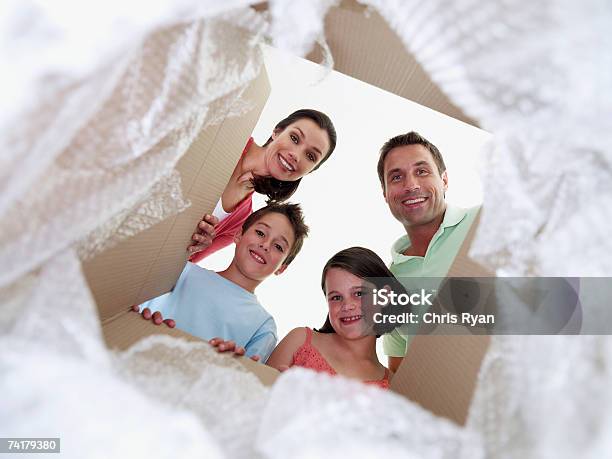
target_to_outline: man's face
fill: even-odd
[[[384,196],[394,217],[406,227],[411,227],[428,224],[437,218],[443,215],[446,207],[444,195],[447,188],[448,182],[446,170],[441,176],[429,150],[423,146],[417,144],[393,148],[388,154],[384,162],[384,179],[385,187]]]
[[[236,266],[245,277],[254,280],[261,281],[273,273],[279,274],[283,272],[286,267],[283,263],[292,247],[295,241],[293,228],[286,216],[276,212],[271,212],[262,216],[243,233],[235,236],[236,247],[235,256]]]

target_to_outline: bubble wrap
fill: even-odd
[[[612,8],[609,2],[598,0],[584,2],[560,1],[529,2],[510,0],[483,3],[473,0],[455,2],[373,1],[365,2],[378,9],[430,75],[459,107],[494,135],[481,159],[484,199],[482,224],[473,248],[473,255],[506,275],[589,276],[612,273],[612,258],[597,253],[612,253],[612,243],[605,233],[606,205],[612,199],[612,131],[608,127],[612,114],[612,37],[608,32],[612,24]]]
[[[164,1],[141,4],[127,1],[87,2],[86,7],[59,0],[52,7],[36,2],[5,1],[0,19],[0,63],[16,70],[2,89],[0,125],[0,331],[0,393],[0,432],[1,436],[60,435],[65,457],[377,457],[383,454],[405,457],[608,457],[610,453],[612,342],[609,337],[495,337],[485,358],[466,426],[458,427],[393,394],[351,381],[296,369],[283,373],[271,391],[237,367],[222,366],[205,344],[190,344],[162,337],[148,339],[124,353],[110,354],[104,346],[94,305],[80,269],[79,257],[85,258],[185,207],[173,167],[198,131],[227,112],[244,110],[234,102],[262,64],[255,46],[268,26],[275,44],[304,54],[323,31],[323,16],[334,1],[314,0],[297,8],[287,0],[271,0],[269,20],[243,9],[227,12],[248,2]],[[610,245],[603,230],[610,200],[611,38],[611,6],[605,0],[521,2],[363,0],[383,16],[422,65],[453,101],[494,135],[482,160],[486,207],[473,253],[498,272],[518,275],[609,274]],[[60,14],[70,7],[77,19],[72,22]],[[127,218],[128,210],[138,209],[136,219]],[[160,354],[171,359],[161,364]]]
[[[380,12],[431,76],[457,105],[494,135],[482,157],[481,174],[484,186],[484,212],[471,254],[503,275],[600,276],[612,273],[612,245],[605,229],[612,195],[611,174],[612,131],[606,126],[612,118],[612,40],[608,32],[612,24],[612,9],[609,2],[544,1],[540,2],[501,1],[483,3],[469,0],[456,2],[366,2]],[[494,337],[482,368],[467,426],[482,434],[487,457],[601,457],[610,455],[610,399],[612,340],[607,336],[518,337]],[[605,309],[604,302],[594,306]]]
[[[246,86],[259,72],[263,61],[257,45],[265,24],[252,10],[245,9],[211,19],[206,18],[164,25],[141,34],[141,41],[120,43],[124,47],[112,62],[102,62],[89,78],[70,82],[69,88],[55,93],[40,90],[45,97],[33,112],[24,112],[0,137],[0,150],[10,153],[3,162],[2,174],[8,179],[0,184],[0,263],[3,267],[0,277],[0,286],[6,285],[31,270],[54,254],[86,238],[79,251],[84,257],[148,227],[164,218],[185,208],[188,203],[182,198],[174,167],[201,129],[234,112],[233,106]],[[127,223],[124,217],[128,210],[138,210]],[[245,109],[239,104],[235,111],[239,113]],[[202,6],[193,1],[195,12]]]
[[[221,445],[228,458],[252,458],[256,454],[253,448],[253,444],[269,390],[260,383],[256,376],[248,372],[237,362],[233,362],[222,357],[206,343],[192,343],[164,336],[156,336],[143,340],[124,353],[116,355],[116,364],[121,377],[138,386],[144,394],[169,406],[189,410],[195,414],[208,429],[213,438]]]
[[[62,457],[76,458],[91,457],[211,457],[224,457],[219,446],[193,413],[175,406],[165,405],[141,393],[137,385],[120,377],[119,369],[104,344],[94,303],[81,270],[77,255],[72,251],[53,257],[47,265],[6,289],[0,290],[3,300],[3,313],[14,309],[5,307],[7,298],[18,304],[18,320],[12,320],[4,314],[1,319],[0,388],[3,395],[0,405],[0,434],[13,437],[52,436],[60,437]]]
[[[305,369],[295,367],[283,373],[272,389],[258,435],[257,448],[269,458],[306,458],[310,457],[343,458],[347,457],[468,458],[483,458],[482,446],[478,435],[447,420],[438,417],[393,392],[366,385],[358,381],[318,373]]]

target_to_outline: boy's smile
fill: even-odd
[[[251,249],[249,249],[249,252],[254,259],[259,263],[263,264],[267,264],[263,255],[262,255],[255,250]]]

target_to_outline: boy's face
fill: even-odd
[[[237,267],[244,276],[252,280],[261,281],[273,273],[278,274],[282,273],[287,267],[283,263],[293,246],[295,239],[292,225],[285,215],[275,212],[271,212],[262,216],[243,233],[235,236],[236,248],[234,259]]]

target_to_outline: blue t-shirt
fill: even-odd
[[[177,328],[205,340],[217,337],[235,341],[237,345],[245,347],[247,356],[259,355],[265,363],[278,341],[274,318],[261,306],[255,295],[216,273],[188,262],[185,267],[172,291],[144,303],[140,307],[141,311],[148,307],[152,312],[160,311],[164,319],[174,319]]]

